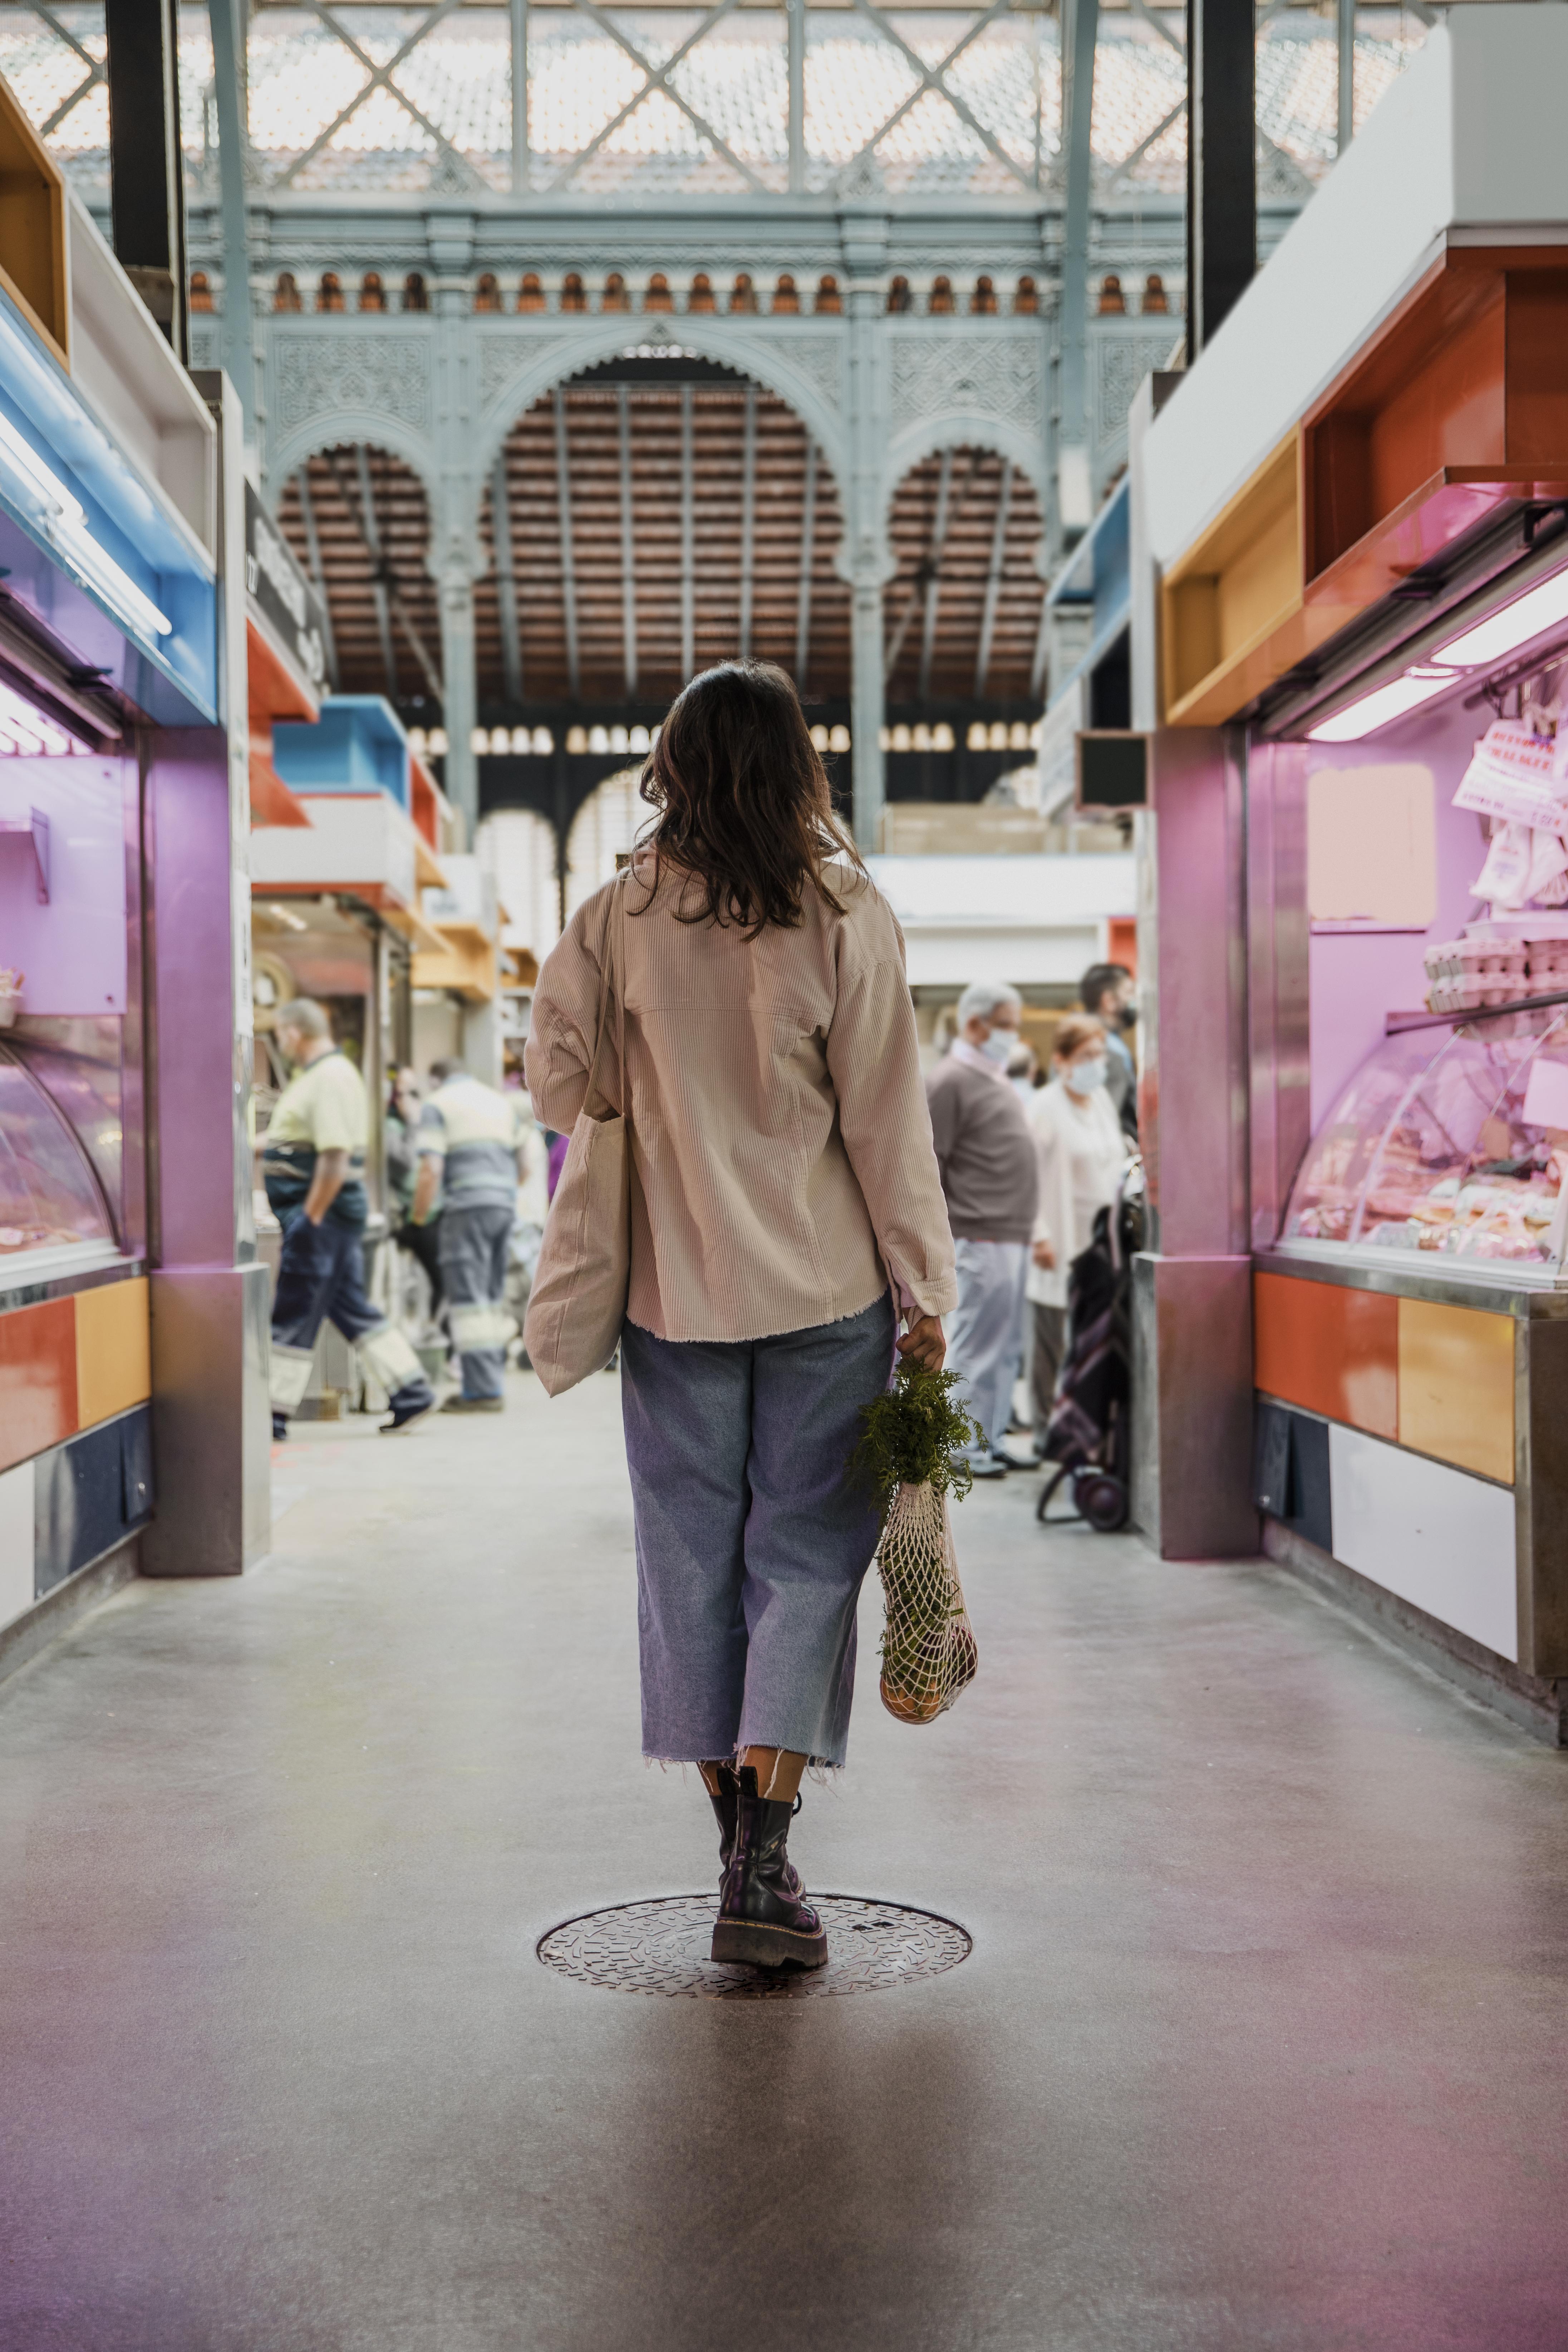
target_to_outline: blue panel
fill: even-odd
[[[0,520],[4,520],[8,591],[23,599],[86,666],[106,669],[121,683],[134,649],[146,686],[133,698],[164,724],[212,720],[217,709],[217,594],[211,561],[192,534],[160,505],[129,458],[87,409],[71,381],[0,289],[0,416],[82,509],[81,523],[91,542],[172,625],[166,635],[116,601],[114,587],[60,529],[56,505],[0,440]],[[104,651],[104,624],[111,635],[131,641],[110,658]],[[18,553],[25,546],[35,550],[35,561]]]
[[[1126,607],[1130,592],[1130,484],[1124,477],[1050,588],[1048,601],[1052,607],[1093,605],[1097,637],[1105,633],[1115,607]]]
[[[1130,551],[1130,485],[1125,477],[1104,506],[1050,589],[1047,602],[1053,610],[1092,610],[1092,637],[1088,650],[1070,673],[1053,685],[1053,704],[1068,686],[1096,668],[1127,627],[1131,608]]]
[[[150,1407],[143,1405],[93,1427],[37,1458],[35,1471],[35,1596],[40,1598],[68,1577],[115,1548],[151,1516],[153,1498]]]
[[[406,736],[392,708],[379,696],[337,696],[324,699],[319,722],[274,721],[272,733],[273,764],[281,780],[293,790],[304,792],[384,790],[406,809],[409,797],[409,759]]]

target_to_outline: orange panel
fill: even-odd
[[[1255,1385],[1269,1395],[1378,1436],[1398,1440],[1398,1301],[1379,1294],[1289,1276],[1258,1273],[1254,1279]]]
[[[8,1468],[75,1433],[78,1425],[76,1324],[73,1300],[68,1297],[0,1314],[0,1469]]]
[[[146,1401],[151,1396],[149,1285],[145,1276],[100,1286],[75,1295],[79,1424],[83,1429]]]
[[[1399,1442],[1405,1446],[1510,1486],[1514,1482],[1514,1372],[1515,1327],[1512,1316],[1426,1301],[1399,1300]]]
[[[267,725],[273,719],[297,719],[313,723],[320,718],[319,701],[295,670],[285,662],[255,623],[247,618],[248,706],[252,724]]]

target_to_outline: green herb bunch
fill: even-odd
[[[971,1419],[952,1400],[960,1377],[952,1372],[926,1370],[906,1359],[899,1366],[895,1386],[861,1410],[864,1433],[851,1457],[851,1470],[875,1490],[884,1517],[900,1486],[928,1484],[937,1492],[963,1498],[973,1486],[973,1472],[962,1451],[980,1433]]]

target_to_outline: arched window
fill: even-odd
[[[191,273],[189,284],[189,309],[192,313],[208,313],[214,310],[213,294],[206,272],[196,270]]]
[[[1099,315],[1124,315],[1127,307],[1120,276],[1111,272],[1102,280],[1098,305]]]
[[[742,272],[736,275],[731,295],[729,308],[731,314],[754,314],[758,309],[752,279],[749,273]]]
[[[499,280],[495,273],[488,271],[480,274],[476,285],[473,307],[476,312],[498,313],[502,307]]]
[[[1142,297],[1142,309],[1144,315],[1168,315],[1170,306],[1163,278],[1159,273],[1151,273],[1146,279]]]
[[[582,312],[588,308],[582,276],[574,271],[565,273],[562,286],[560,307],[563,312]]]
[[[383,313],[387,308],[383,280],[380,273],[370,271],[363,274],[359,297],[359,308],[362,312]]]
[[[794,277],[788,273],[782,273],[777,279],[772,300],[772,310],[774,315],[795,315],[799,312],[800,305],[798,290]]]
[[[546,299],[539,274],[529,270],[521,276],[516,308],[521,312],[542,312],[547,308]]]
[[[711,313],[717,309],[710,280],[707,273],[698,272],[693,277],[688,299],[688,311],[694,313]]]
[[[820,278],[814,308],[818,314],[837,315],[842,313],[842,302],[837,277],[826,273]]]
[[[993,316],[996,314],[998,306],[993,279],[990,276],[983,275],[978,278],[971,299],[970,309],[973,315]]]
[[[320,280],[317,299],[317,310],[322,313],[342,313],[345,308],[343,293],[340,278],[335,272],[322,272]]]
[[[613,271],[606,275],[600,306],[605,312],[625,312],[630,308],[623,273]]]
[[[299,312],[301,309],[301,299],[296,278],[291,272],[284,271],[279,275],[275,284],[273,308],[276,312]]]
[[[1037,282],[1033,277],[1026,275],[1018,279],[1013,307],[1016,313],[1022,315],[1037,315],[1039,304]]]
[[[911,296],[908,278],[902,275],[894,277],[889,285],[887,308],[889,314],[901,314],[909,311],[911,305]]]
[[[643,301],[644,312],[670,312],[675,308],[667,275],[661,272],[654,272],[650,276]]]
[[[405,278],[403,291],[403,308],[405,313],[425,313],[429,308],[426,282],[422,273],[409,272]]]
[[[952,315],[954,310],[953,293],[950,278],[942,274],[932,279],[928,307],[930,315]]]

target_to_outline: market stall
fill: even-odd
[[[390,706],[377,697],[327,696],[314,721],[280,715],[271,723],[271,765],[300,823],[258,822],[252,835],[252,961],[257,1042],[255,1200],[263,1261],[275,1266],[279,1236],[260,1187],[259,1169],[268,1118],[288,1078],[273,1038],[276,1010],[292,997],[312,997],[326,1008],[335,1041],[364,1076],[373,1119],[364,1178],[371,1211],[365,1233],[367,1277],[373,1297],[391,1306],[390,1273],[381,1246],[389,1232],[385,1126],[391,1076],[413,1059],[416,962],[426,956],[445,957],[450,943],[422,912],[423,894],[446,887],[446,870],[436,856],[445,805]],[[320,1336],[303,1405],[307,1412],[338,1410],[336,1399],[360,1397],[360,1375],[353,1354],[331,1325]]]
[[[1449,16],[1158,418],[1147,390],[1134,425],[1134,717],[1153,724],[1154,802],[1142,886],[1154,1013],[1149,1042],[1155,1247],[1138,1268],[1139,1516],[1171,1553],[1265,1549],[1326,1583],[1522,1720],[1561,1738],[1568,1679],[1568,190],[1523,147],[1498,143],[1520,88],[1568,68],[1568,27],[1554,10],[1458,8]]]
[[[261,1360],[242,1346],[249,1289],[236,1203],[237,1129],[249,1072],[234,1015],[237,905],[219,621],[226,492],[238,485],[237,435],[226,449],[222,388],[211,405],[179,365],[101,238],[0,84],[9,203],[0,303],[0,1664],[12,1662],[83,1596],[83,1580],[128,1572],[139,1536],[142,1569],[158,1573],[232,1572],[266,1536],[265,1446],[253,1444]]]

